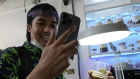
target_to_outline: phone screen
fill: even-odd
[[[62,12],[60,18],[59,27],[58,25],[58,30],[56,38],[57,39],[70,27],[74,25],[76,26],[76,30],[72,32],[72,33],[65,42],[66,43],[67,43],[73,40],[77,39],[78,34],[79,30],[80,22],[80,18],[74,15],[64,12]]]

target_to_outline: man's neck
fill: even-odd
[[[32,44],[38,47],[43,50],[44,48],[41,44],[34,39],[31,41],[31,45]]]

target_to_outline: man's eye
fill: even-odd
[[[55,25],[51,25],[51,27],[57,27]]]
[[[46,24],[44,23],[36,23],[43,26]]]

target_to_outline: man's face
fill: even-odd
[[[51,34],[51,30],[57,31],[56,30],[57,21],[56,18],[52,16],[52,17],[38,16],[36,16],[34,20],[32,22],[32,28],[29,24],[28,27],[28,31],[30,32],[31,36],[31,41],[34,39],[38,40],[36,41],[39,42],[42,46],[46,47],[45,46],[49,39]]]

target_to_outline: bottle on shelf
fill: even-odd
[[[130,44],[129,46],[130,50],[134,50],[134,44]]]
[[[107,44],[101,44],[100,47],[100,51],[101,53],[108,52]]]
[[[126,43],[124,42],[120,43],[119,44],[119,50],[122,51],[125,49],[127,49]]]
[[[97,49],[95,48],[93,48],[92,51],[92,55],[97,53]]]
[[[138,49],[140,49],[140,39],[139,41],[138,39],[137,44]]]

